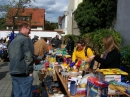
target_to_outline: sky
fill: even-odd
[[[63,16],[65,10],[66,11],[67,11],[68,5],[68,0],[35,0],[35,2],[31,2],[30,6],[31,4],[32,6],[45,9],[45,13],[46,11],[45,15],[45,19],[51,22],[58,22],[58,18],[59,16]],[[8,1],[13,1],[11,0],[0,0],[1,4],[3,5],[4,4],[8,4]]]

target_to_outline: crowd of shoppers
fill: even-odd
[[[39,61],[44,60],[46,53],[49,53],[50,47],[51,45],[52,49],[60,48],[63,40],[59,39],[59,35],[57,35],[49,41],[48,40],[47,38],[40,38],[39,40],[39,37],[35,35],[33,39],[29,38],[30,31],[31,29],[30,25],[26,23],[22,23],[19,28],[19,32],[15,38],[10,43],[8,47],[8,52],[7,56],[8,56],[10,63],[10,73],[12,80],[12,84],[13,90],[12,95],[13,93],[14,97],[21,97],[19,96],[26,97],[32,97],[32,90],[31,90],[33,79],[33,75],[32,75],[34,67],[33,68],[33,64],[37,65],[41,63]],[[70,36],[68,37],[68,41],[65,47],[68,54],[72,56],[72,62],[75,62],[79,60],[83,60],[87,62],[87,63],[91,63],[94,60],[100,63],[101,63],[100,68],[119,68],[120,64],[120,51],[118,46],[116,42],[112,36],[110,35],[107,36],[103,38],[103,42],[105,49],[102,59],[100,56],[94,54],[93,50],[90,48],[89,47],[87,48],[85,41],[81,39],[80,38],[75,47],[75,43],[72,37]],[[2,39],[0,41],[0,55],[2,50],[5,48],[7,49],[7,44],[6,40]],[[1,58],[1,54],[0,56]]]

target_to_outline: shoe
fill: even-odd
[[[53,83],[53,77],[51,76],[47,76],[44,80],[44,84],[45,86],[49,86],[52,81]]]
[[[51,87],[59,87],[59,83],[54,82],[50,83],[49,87],[50,86]]]
[[[48,93],[50,94],[54,94],[53,90],[50,86],[48,89]]]

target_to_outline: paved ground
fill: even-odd
[[[0,62],[0,97],[10,97],[11,95],[12,87],[12,83],[11,78],[9,72],[9,63],[7,62]],[[37,75],[37,71],[36,73],[35,70],[33,76],[34,74],[34,80],[33,85],[39,85],[39,79]]]

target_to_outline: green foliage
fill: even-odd
[[[88,34],[90,38],[91,42],[93,42],[94,48],[97,54],[99,54],[103,53],[104,49],[104,46],[102,41],[104,37],[108,35],[112,35],[119,46],[120,48],[121,42],[122,41],[121,34],[120,33],[115,31],[116,30],[105,29],[102,29],[98,30],[94,32]]]
[[[68,41],[68,37],[71,36],[75,43],[75,46],[78,40],[79,40],[79,36],[77,35],[73,35],[69,34],[71,35],[66,35],[65,34],[64,39],[66,45]]]
[[[57,28],[58,24],[59,23],[50,23],[49,21],[45,20],[45,26],[44,30],[53,30]]]
[[[58,28],[58,23],[51,23],[51,25],[53,29],[53,30]]]
[[[5,18],[0,18],[0,22],[1,26],[0,24],[0,30],[2,30],[6,29],[5,20]]]
[[[125,67],[126,69],[126,71],[129,75],[130,73],[130,58],[129,60],[130,56],[130,45],[126,46],[121,48],[121,66]],[[129,80],[130,82],[130,76],[125,76],[125,80]]]
[[[75,19],[80,30],[81,35],[82,34],[92,32],[98,29],[103,28],[110,28],[110,26],[112,26],[113,21],[116,16],[117,2],[117,0],[83,0],[83,2],[79,4],[77,9],[76,10],[74,14],[74,19]]]
[[[85,40],[86,44],[86,45],[90,46],[94,50],[96,54],[102,54],[104,52],[104,48],[103,41],[102,41],[104,37],[108,35],[112,35],[120,48],[122,40],[121,36],[122,35],[118,32],[114,30],[106,29],[98,29],[100,30],[96,30],[95,32],[85,34],[81,36],[72,35],[65,35],[64,38],[66,44],[68,40],[68,37],[71,36],[75,42],[75,43],[80,39],[81,39]]]

